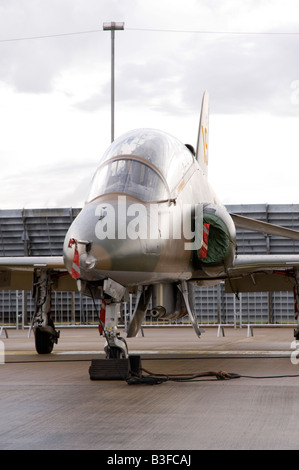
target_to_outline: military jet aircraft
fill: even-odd
[[[234,214],[230,214],[216,196],[208,181],[209,131],[209,96],[206,91],[203,97],[196,149],[191,145],[182,143],[174,137],[159,130],[143,128],[131,131],[117,138],[103,155],[93,178],[87,202],[66,233],[62,257],[0,257],[0,289],[29,289],[33,286],[36,307],[32,322],[37,353],[50,353],[59,336],[51,317],[51,290],[79,290],[80,294],[103,300],[98,322],[100,331],[106,338],[106,358],[124,358],[128,356],[126,341],[120,337],[117,328],[121,302],[131,293],[136,294],[136,306],[127,330],[128,337],[136,336],[148,311],[154,318],[173,319],[188,315],[197,335],[202,335],[192,303],[194,286],[210,286],[224,281],[228,292],[287,290],[294,290],[297,301],[299,293],[299,255],[238,255],[236,240],[236,227],[299,240],[299,232]],[[298,327],[295,332],[298,337]]]

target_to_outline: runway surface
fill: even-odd
[[[4,353],[0,367],[0,449],[25,449],[36,450],[71,449],[120,451],[157,450],[163,451],[213,449],[299,449],[299,362],[292,328],[254,328],[252,336],[247,336],[247,328],[224,328],[225,336],[217,336],[217,328],[207,328],[201,339],[197,338],[192,328],[176,328],[144,329],[144,336],[127,339],[130,354],[141,354],[143,367],[154,374],[193,374],[214,370],[238,374],[242,377],[230,380],[218,380],[213,377],[207,377],[187,382],[168,381],[158,385],[128,385],[125,380],[107,381],[91,381],[88,372],[91,359],[103,357],[104,338],[100,337],[96,328],[75,328],[61,329],[61,337],[52,354],[40,356],[35,353],[33,335],[28,339],[28,330],[8,330],[8,339],[3,332],[0,338]]]

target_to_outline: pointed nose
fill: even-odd
[[[69,246],[69,239],[76,239],[80,262],[80,279],[92,280],[101,279],[105,277],[113,277],[114,272],[143,271],[153,271],[157,264],[160,252],[159,240],[148,238],[150,217],[148,209],[145,205],[125,197],[110,194],[102,197],[86,205],[71,226],[66,236],[64,251],[65,262],[68,270],[71,274],[74,257],[74,248]]]

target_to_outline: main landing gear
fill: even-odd
[[[60,332],[56,330],[51,316],[51,271],[47,270],[41,270],[40,272],[35,274],[34,290],[35,304],[35,310],[32,321],[31,327],[34,331],[35,339],[35,345],[37,353],[42,354],[48,354],[52,352],[55,343],[57,344]]]
[[[295,285],[293,289],[294,299],[294,311],[295,319],[297,319],[298,323],[295,329],[294,330],[294,334],[295,340],[299,340],[299,296],[299,289],[298,276],[294,276],[295,280]]]

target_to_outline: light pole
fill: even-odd
[[[115,103],[114,90],[115,84],[114,86],[115,78],[114,80],[115,56],[115,48],[114,44],[115,40],[115,31],[118,30],[124,30],[124,23],[122,22],[112,22],[108,23],[103,23],[103,30],[110,30],[111,32],[111,142],[115,141],[114,140],[114,111]]]

